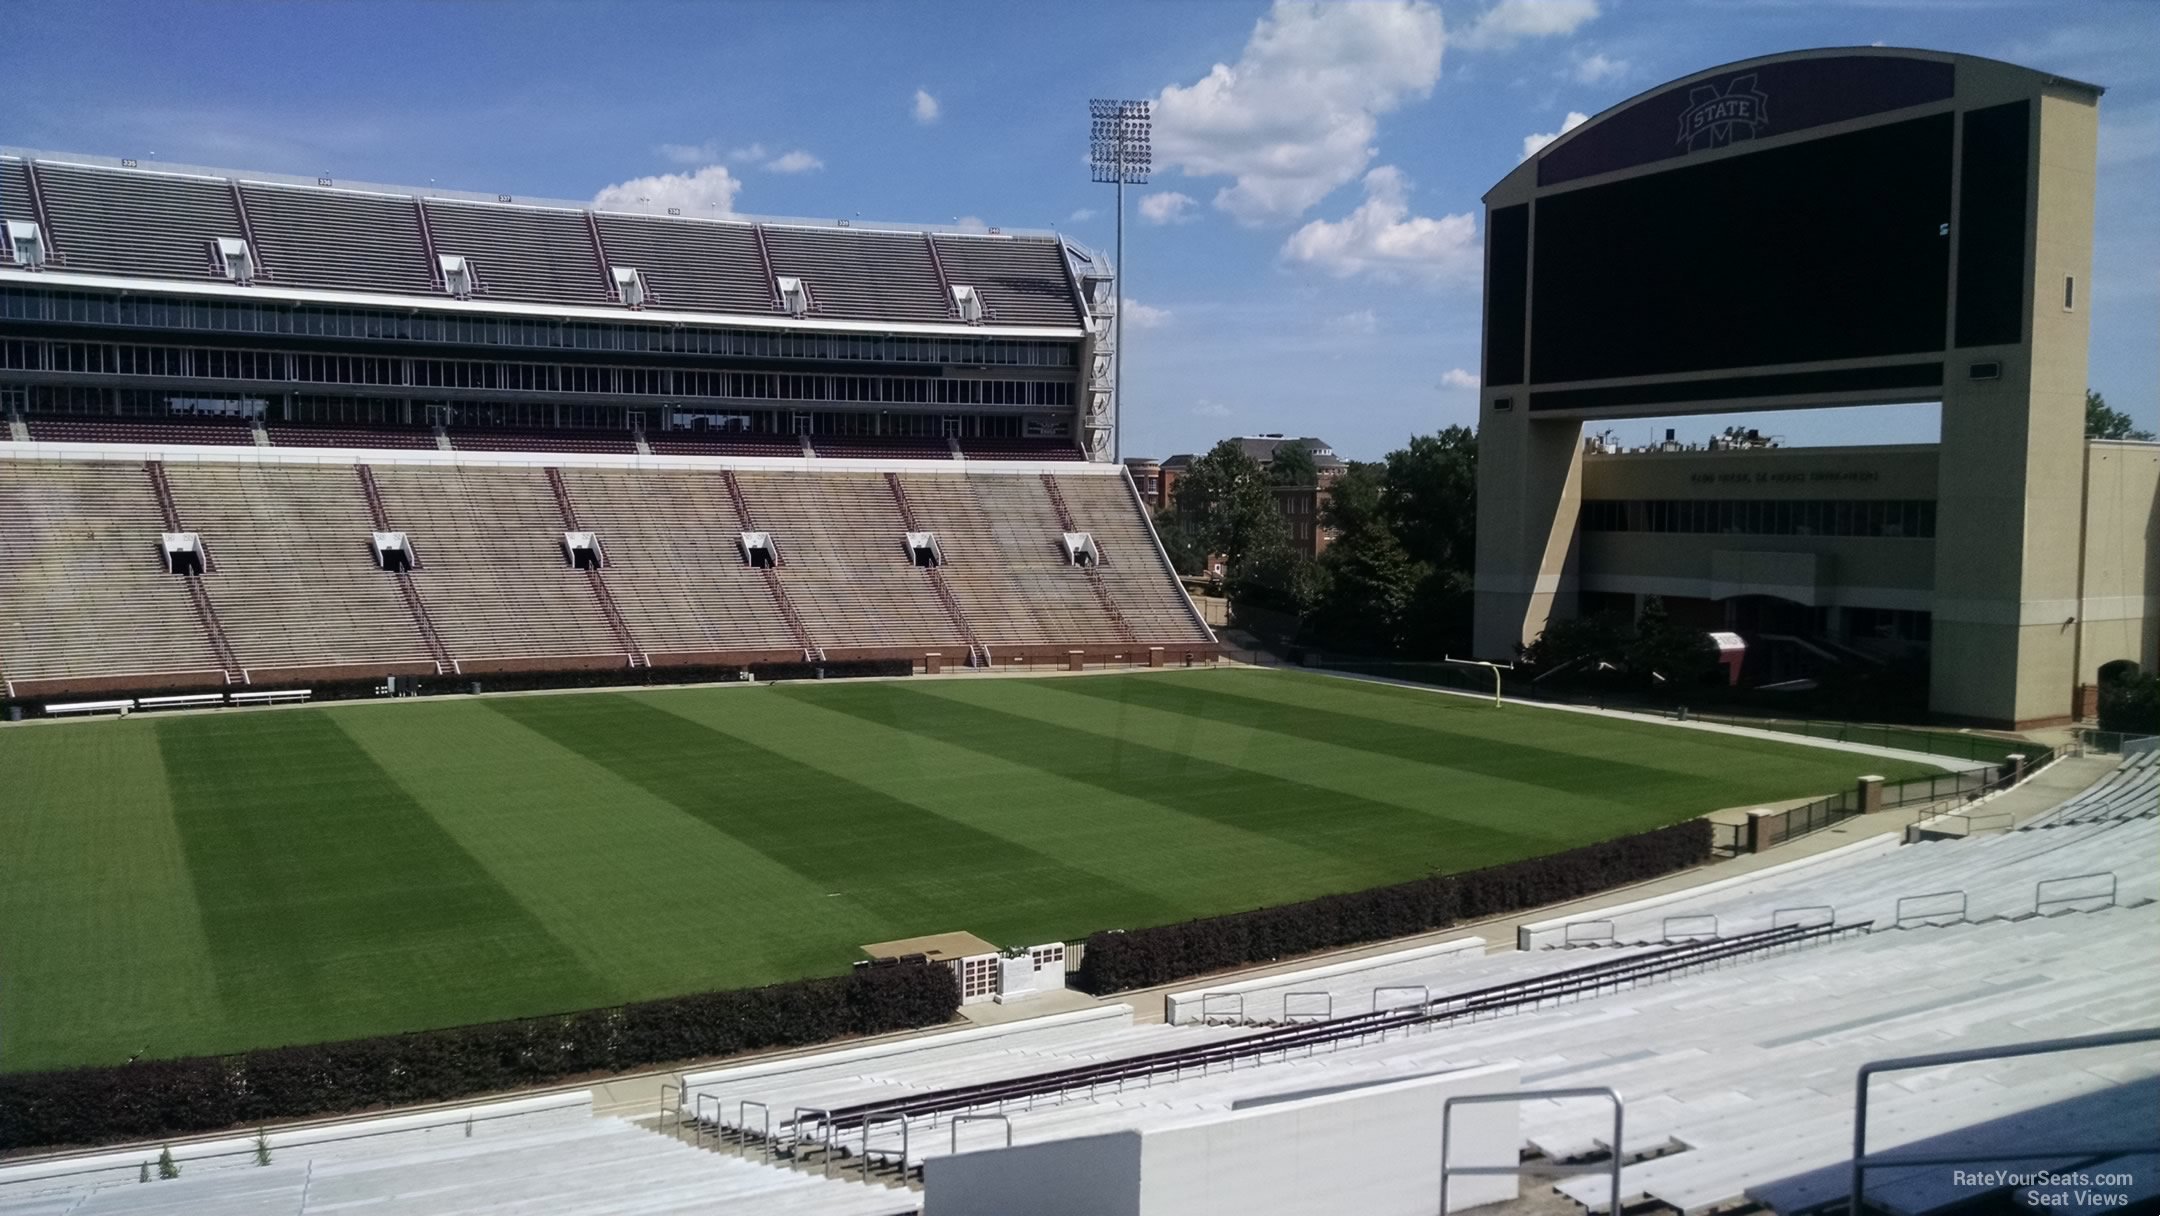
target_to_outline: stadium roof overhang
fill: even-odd
[[[676,311],[654,308],[635,310],[577,305],[465,300],[400,294],[282,288],[40,269],[1,277],[0,281],[32,286],[93,290],[122,294],[180,295],[257,303],[305,304],[447,314],[527,317],[539,319],[655,324],[695,328],[751,328],[781,331],[1028,339],[1079,340],[1088,335],[1081,326],[972,325],[961,323],[803,319],[772,315]]]

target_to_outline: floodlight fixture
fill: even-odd
[[[1093,182],[1116,186],[1115,311],[1113,315],[1111,416],[1109,420],[1113,445],[1113,460],[1121,460],[1121,431],[1117,412],[1121,409],[1122,321],[1126,272],[1123,239],[1125,185],[1147,184],[1152,167],[1151,104],[1148,100],[1121,99],[1092,99],[1089,103],[1090,129],[1090,162]]]

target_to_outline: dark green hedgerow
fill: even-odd
[[[941,964],[905,963],[857,969],[847,976],[805,980],[752,989],[700,994],[556,1016],[209,1057],[0,1076],[0,1151],[163,1137],[417,1103],[436,1102],[554,1082],[569,1077],[933,1025],[949,1020],[959,1008],[959,993],[951,971]]]
[[[1709,857],[1711,835],[1709,821],[1699,819],[1538,858],[1280,906],[1145,929],[1099,932],[1088,938],[1076,985],[1097,995],[1162,984],[1213,971],[1413,934],[1580,897],[1697,865]]]

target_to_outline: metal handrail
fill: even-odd
[[[1921,921],[1934,917],[1954,915],[1961,920],[1967,918],[1968,900],[1967,893],[1961,889],[1899,897],[1894,907],[1895,918],[1894,925],[1902,928],[1909,917],[1904,908],[1910,902],[1956,896],[1957,904],[1954,912],[1949,910],[1915,914],[1910,919]]]
[[[678,1096],[675,1104],[676,1132],[679,1136],[680,1116],[679,1104],[682,1085],[674,1083],[663,1083],[660,1090],[660,1107],[657,1122],[658,1130],[663,1134],[668,1134],[667,1123],[670,1105],[668,1097],[670,1091],[674,1091]]]
[[[2033,913],[2039,914],[2042,907],[2050,904],[2079,902],[2085,900],[2103,898],[2100,892],[2083,895],[2061,896],[2045,899],[2041,895],[2042,889],[2052,884],[2066,883],[2105,877],[2108,881],[2105,897],[2111,907],[2118,902],[2119,879],[2113,871],[2066,876],[2039,880],[2035,885]]]
[[[830,1177],[832,1160],[834,1153],[834,1127],[831,1110],[827,1108],[797,1106],[789,1123],[796,1133],[790,1147],[792,1154],[799,1158],[803,1116],[807,1113],[820,1116],[819,1124],[824,1134],[822,1144],[824,1151],[821,1163],[824,1177]]]
[[[748,1130],[747,1119],[747,1107],[754,1105],[759,1107],[763,1115],[761,1135],[761,1157],[770,1159],[777,1151],[777,1147],[773,1142],[771,1131],[771,1117],[770,1108],[765,1102],[744,1099],[738,1101],[738,1128],[746,1135]]]
[[[1317,1019],[1324,1021],[1332,1019],[1332,991],[1324,990],[1306,990],[1285,993],[1282,998],[1283,1022],[1288,1025],[1294,1018]],[[1317,1015],[1310,1013],[1291,1014],[1289,1007],[1290,1002],[1293,998],[1319,996],[1327,1002],[1324,1012]]]
[[[1005,1147],[1011,1148],[1013,1134],[1011,1121],[1008,1116],[1000,1113],[963,1113],[954,1115],[949,1121],[951,1130],[950,1155],[957,1155],[957,1142],[959,1125],[964,1122],[987,1121],[997,1121],[1004,1125],[1006,1134]]]
[[[1982,1162],[2058,1158],[2087,1159],[2160,1152],[2160,1140],[2106,1145],[2085,1144],[2061,1148],[2021,1144],[2012,1149],[1991,1152],[1883,1154],[1871,1155],[1865,1151],[1869,1081],[1878,1073],[1929,1069],[1981,1060],[2029,1056],[2160,1041],[2160,1027],[2073,1037],[2049,1039],[2002,1047],[1984,1048],[1871,1061],[1857,1070],[1849,1216],[1862,1216],[1864,1177],[1868,1169],[1907,1166],[1968,1164]]]
[[[1773,910],[1772,927],[1786,927],[1780,918],[1790,911],[1802,913],[1820,911],[1829,913],[1829,919],[1820,923],[1835,924],[1835,908],[1831,905],[1801,905],[1781,908]]]
[[[866,1117],[862,1122],[862,1176],[867,1183],[871,1173],[871,1156],[870,1139],[873,1128],[878,1122],[890,1122],[897,1118],[901,1124],[901,1168],[904,1173],[907,1167],[909,1144],[909,1115],[903,1112],[896,1115],[889,1115],[882,1118],[875,1116]]]
[[[1608,941],[1616,940],[1615,924],[1610,920],[1571,921],[1563,926],[1563,946],[1574,945],[1578,940],[1575,931],[1578,927],[1603,926],[1605,930],[1602,938],[1586,936],[1579,940],[1586,941],[1602,940]]]
[[[1674,941],[1673,922],[1709,921],[1709,928],[1706,934],[1701,931],[1683,930],[1680,936],[1684,938],[1699,938],[1705,936],[1716,938],[1720,936],[1720,927],[1716,914],[1677,914],[1663,918],[1661,929],[1661,940],[1667,942]]]
[[[715,1112],[713,1123],[716,1139],[719,1137],[720,1125],[724,1115],[723,1099],[717,1094],[706,1092],[698,1092],[693,1099],[693,1125],[696,1145],[702,1147],[705,1124],[702,1113],[703,1102],[709,1100],[715,1103]]]
[[[1619,1216],[1624,1117],[1622,1100],[1610,1086],[1511,1091],[1487,1094],[1450,1096],[1443,1103],[1439,1216],[1449,1216],[1450,1206],[1448,1188],[1449,1176],[1521,1176],[1522,1165],[1453,1167],[1449,1164],[1452,1112],[1457,1105],[1467,1105],[1575,1098],[1604,1098],[1612,1103],[1613,1122],[1609,1161],[1580,1164],[1540,1165],[1541,1172],[1551,1175],[1584,1174],[1606,1172],[1610,1175],[1609,1207],[1613,1216]]]
[[[1244,1021],[1244,994],[1235,992],[1215,992],[1213,993],[1203,993],[1201,999],[1201,1018],[1204,1023],[1212,1016],[1209,1012],[1209,1001],[1217,998],[1228,999],[1234,998],[1236,1002],[1235,1020]]]

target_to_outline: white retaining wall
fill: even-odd
[[[1180,1124],[931,1158],[925,1164],[924,1216],[1333,1216],[1428,1216],[1438,1208],[1442,1107],[1448,1097],[1511,1091],[1519,1085],[1516,1065],[1499,1063],[1306,1098],[1263,1101]],[[1452,1121],[1451,1165],[1515,1165],[1522,1137],[1515,1103],[1459,1107]],[[1515,1198],[1516,1179],[1502,1176],[1451,1179],[1451,1207],[1463,1208]]]
[[[1207,1002],[1206,997],[1227,994],[1247,995],[1280,989],[1284,992],[1297,991],[1302,985],[1458,954],[1481,955],[1486,951],[1487,940],[1474,936],[1443,943],[1418,947],[1290,972],[1165,994],[1165,1021],[1173,1025],[1201,1021],[1207,1005],[1212,1004],[1218,1014],[1225,1012],[1224,1006],[1237,1007],[1238,1002]],[[1245,1017],[1278,1016],[1283,1012],[1279,993],[1269,1007],[1258,1007],[1248,999],[1242,1011]],[[1347,1008],[1336,1013],[1361,1012]]]

